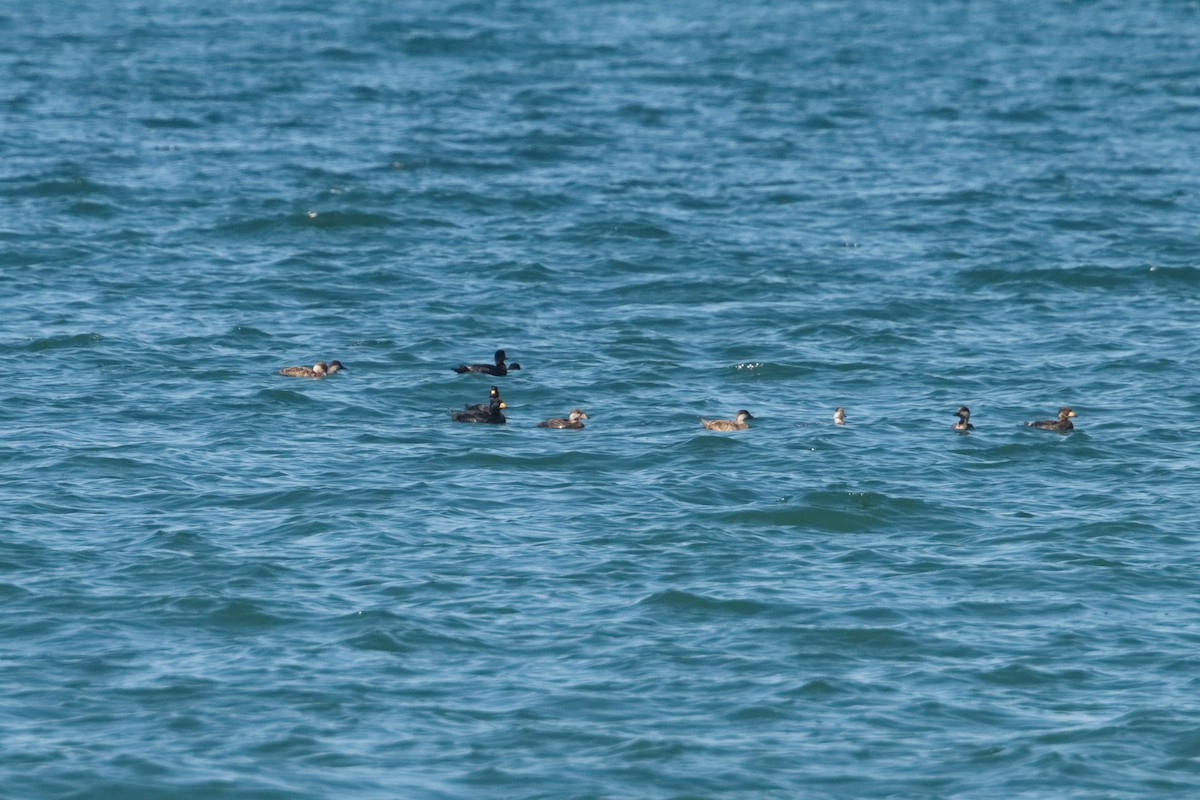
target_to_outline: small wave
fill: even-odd
[[[1144,271],[1155,281],[1178,282],[1188,286],[1195,286],[1200,284],[1200,268],[1189,266],[1170,266],[1150,265]]]
[[[63,349],[86,348],[93,347],[103,341],[104,337],[96,333],[83,333],[81,334],[67,334],[37,339],[27,344],[27,349],[32,352],[42,352]]]
[[[1040,670],[1026,664],[1012,663],[996,669],[990,670],[979,675],[980,679],[990,683],[1014,687],[1030,687],[1048,685],[1060,687],[1067,683],[1082,681],[1087,675],[1086,671],[1077,669],[1061,671]]]
[[[307,405],[316,402],[314,399],[300,391],[281,389],[262,389],[255,396],[262,400],[278,404],[293,406],[298,406]]]
[[[669,240],[674,238],[672,231],[665,226],[648,220],[638,219],[615,219],[613,220],[599,220],[574,226],[564,233],[567,238],[585,242],[627,239]]]
[[[108,187],[82,177],[67,177],[42,180],[23,186],[11,191],[12,195],[19,197],[47,198],[99,194],[108,193]]]
[[[117,216],[120,208],[112,204],[90,201],[80,201],[71,204],[66,211],[75,216],[83,218],[111,219]]]
[[[158,117],[154,118],[145,118],[141,120],[142,125],[151,129],[184,130],[189,130],[198,129],[204,127],[202,123],[190,118],[178,117]]]
[[[1160,277],[1155,267],[1125,267],[1077,266],[1079,267],[1061,267],[1006,269],[993,267],[983,267],[965,270],[960,274],[964,280],[976,287],[1022,287],[1051,289],[1129,289],[1145,284],[1148,276]],[[1195,281],[1200,275],[1194,268],[1180,268],[1190,283]]]
[[[212,627],[220,629],[253,630],[272,628],[285,624],[288,620],[265,611],[259,603],[245,599],[229,599],[214,601],[206,599],[204,603],[210,605],[206,616],[200,618],[201,625],[206,620]]]
[[[400,654],[410,652],[413,648],[405,644],[394,636],[382,631],[373,631],[356,636],[344,641],[343,644],[353,649],[360,650]]]
[[[814,678],[794,689],[785,690],[781,695],[786,698],[826,698],[841,695],[852,694],[856,689],[844,686],[834,681],[820,678]]]
[[[492,274],[498,278],[532,284],[552,281],[556,276],[554,270],[539,262],[510,262],[501,263],[491,267]]]
[[[368,227],[366,228],[379,227],[384,228],[396,225],[396,220],[391,216],[377,213],[353,211],[337,211],[327,212],[311,210],[305,213],[301,221],[304,225],[320,229],[334,229]]]
[[[27,598],[33,596],[33,592],[18,585],[10,583],[0,583],[0,599],[7,602]]]
[[[910,523],[924,531],[936,530],[957,525],[958,512],[921,499],[897,497],[875,492],[850,491],[846,492],[820,490],[806,494],[800,504],[774,504],[764,507],[742,507],[722,512],[717,516],[728,524],[741,523],[760,526],[795,528],[838,533],[865,533],[893,527],[902,523]]]
[[[722,614],[741,617],[753,617],[770,610],[772,605],[751,600],[739,599],[720,599],[675,589],[671,589],[650,595],[639,602],[640,605],[680,612],[700,612]]]
[[[800,126],[805,129],[814,131],[833,130],[840,127],[839,123],[835,120],[828,116],[820,114],[812,114],[801,121]]]
[[[749,361],[738,363],[729,368],[734,378],[760,380],[764,379],[793,378],[804,370],[787,364],[764,361]]]
[[[431,57],[436,56],[448,56],[477,55],[491,50],[498,40],[497,36],[489,31],[480,31],[470,35],[460,36],[425,34],[409,34],[402,41],[402,49],[407,55]]]
[[[1017,106],[1007,109],[992,111],[987,116],[991,119],[997,121],[1021,124],[1040,124],[1048,122],[1050,118],[1046,109],[1026,106]]]
[[[230,330],[230,335],[238,338],[265,339],[272,339],[271,335],[262,330],[252,326],[239,325]]]

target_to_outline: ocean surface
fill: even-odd
[[[1196,798],[1200,793],[1200,3],[1177,1],[680,2],[189,0],[0,3],[0,423],[0,798],[289,800],[514,798],[528,800]],[[447,410],[485,401],[494,384],[507,404],[507,425],[457,425]],[[453,373],[456,363],[486,362],[499,347],[524,368],[503,377]],[[321,381],[280,377],[277,368],[337,358],[348,369]],[[756,416],[748,431],[710,433],[698,421],[744,409]],[[1065,405],[1078,413],[1069,434],[1024,427]],[[589,414],[580,432],[534,427],[576,406]],[[958,405],[970,406],[974,432],[950,431]]]

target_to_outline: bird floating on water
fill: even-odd
[[[588,418],[586,414],[577,408],[572,410],[566,418],[551,418],[537,423],[537,427],[545,428],[566,429],[581,429],[585,427],[581,420]]]
[[[1025,422],[1026,426],[1046,430],[1065,432],[1073,430],[1074,426],[1070,418],[1075,417],[1076,413],[1069,407],[1063,406],[1058,411],[1056,420],[1043,420],[1031,422]]]
[[[287,367],[278,370],[277,374],[290,377],[323,378],[345,368],[341,361],[335,360],[330,362],[320,361],[316,362],[312,368],[300,366]]]
[[[449,411],[453,421],[465,423],[506,424],[506,419],[502,411],[508,407],[501,399],[497,387],[493,386],[489,392],[489,402],[485,404],[466,405],[463,411]]]
[[[520,365],[515,362],[510,365],[506,366],[506,352],[501,349],[494,352],[494,364],[461,364],[453,368],[455,372],[461,374],[469,372],[487,374],[497,376],[504,376],[511,370],[521,370]]]
[[[733,420],[716,419],[712,420],[701,418],[701,423],[705,429],[717,431],[731,431],[747,429],[749,427],[745,420],[755,419],[748,410],[743,409],[737,411]]]

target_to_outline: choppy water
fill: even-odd
[[[806,3],[266,2],[232,13],[224,2],[62,2],[0,9],[0,349],[8,376],[0,393],[0,794],[6,798],[1193,798],[1200,789],[1197,462],[1200,164],[1200,5],[1183,2]],[[482,401],[495,382],[509,407],[506,427],[454,425],[445,410]],[[497,380],[449,371],[500,346],[525,369]],[[337,357],[349,370],[321,382],[280,378],[274,369]],[[759,419],[745,433],[709,434],[696,421],[746,407]],[[1069,436],[1023,428],[1065,403],[1079,413]],[[532,427],[576,405],[590,414],[583,432]],[[978,428],[966,437],[948,430],[962,402]],[[850,424],[823,425],[841,404]]]

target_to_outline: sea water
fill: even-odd
[[[0,350],[6,375],[0,401],[0,797],[29,798],[1189,798],[1200,792],[1200,514],[1197,443],[1200,288],[1200,6],[1194,2],[582,2],[61,1],[0,7]],[[493,384],[506,402],[507,425],[456,425],[447,410],[485,401]],[[523,368],[504,377],[453,373],[455,364],[489,361],[499,347]],[[348,369],[322,381],[279,377],[277,368],[337,358]],[[1069,435],[1024,427],[1065,404],[1078,413]],[[698,420],[752,412],[749,430],[711,434]],[[583,431],[534,427],[577,406],[589,415]],[[971,407],[972,433],[950,431],[959,404]]]

